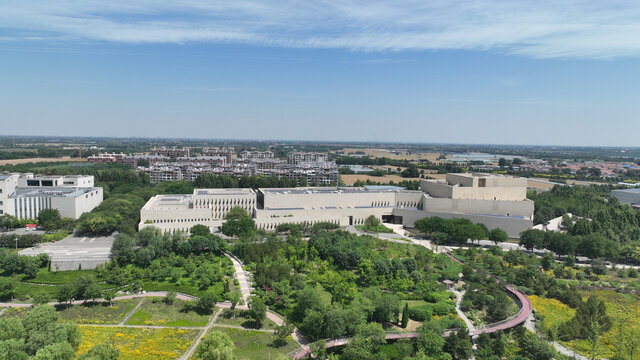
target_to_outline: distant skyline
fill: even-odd
[[[0,6],[0,134],[228,139],[264,139],[329,141],[607,146],[640,146],[640,81],[640,4],[633,2],[487,0],[471,1],[317,1],[313,2],[188,0],[174,3],[156,0],[90,2],[25,0]]]

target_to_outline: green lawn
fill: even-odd
[[[255,327],[254,321],[248,316],[248,311],[236,310],[235,317],[232,317],[232,313],[230,309],[225,309],[221,315],[217,318],[216,323],[217,324],[241,326],[247,329],[254,329]],[[277,325],[270,320],[266,319],[263,323],[262,329],[275,329]]]
[[[14,296],[17,301],[29,301],[34,295],[43,293],[49,296],[50,301],[55,301],[55,297],[57,293],[58,285],[39,285],[27,282],[22,282],[18,281],[15,285],[15,296]],[[99,290],[113,289],[115,286],[110,284],[98,283],[96,285]]]
[[[114,301],[110,307],[107,302],[99,303],[95,303],[79,304],[68,307],[64,305],[57,306],[61,319],[68,321],[84,324],[119,324],[126,316],[141,300],[139,299],[124,300]]]
[[[67,237],[71,234],[71,231],[65,229],[61,229],[54,232],[43,235],[44,242],[60,241],[61,240]]]
[[[198,297],[205,293],[206,291],[211,290],[215,291],[219,294],[223,293],[223,283],[216,283],[211,287],[207,289],[201,289],[197,286],[189,284],[178,285],[180,284],[167,281],[157,281],[147,280],[142,282],[142,289],[146,291],[171,291],[183,293]],[[220,301],[224,300],[220,294],[219,302]]]
[[[375,233],[393,233],[393,230],[381,224],[376,226],[371,227],[367,227],[364,225],[359,225],[355,226],[358,230]]]
[[[23,281],[34,283],[53,284],[61,284],[74,283],[78,278],[83,277],[88,277],[96,281],[97,281],[95,270],[84,270],[62,271],[56,272],[47,270],[46,268],[40,268],[35,278],[29,279],[23,279]]]
[[[270,333],[251,330],[244,330],[231,328],[213,327],[208,331],[219,331],[227,334],[235,344],[235,356],[240,359],[265,360],[272,360],[276,358],[280,355],[285,355],[299,348],[299,345],[290,337],[287,338],[287,342],[284,346],[278,347],[272,346],[276,337]],[[190,359],[198,359],[195,355]]]
[[[208,323],[210,315],[201,315],[193,311],[186,312],[182,310],[184,302],[176,299],[173,305],[168,305],[163,302],[161,298],[145,298],[141,306],[137,310],[129,319],[126,324],[129,325],[159,325],[170,326],[193,327],[204,327]]]

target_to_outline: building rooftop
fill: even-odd
[[[240,195],[255,195],[255,193],[252,189],[248,188],[222,188],[218,189],[217,187],[213,189],[195,189],[193,194],[202,196],[213,195],[239,196]]]
[[[320,194],[341,193],[345,194],[360,193],[374,193],[408,191],[401,187],[389,186],[367,186],[363,187],[350,188],[346,187],[317,187],[295,188],[262,188],[258,190],[265,194],[279,195],[290,194]]]
[[[101,188],[89,187],[91,188],[65,187],[47,187],[45,188],[16,188],[15,192],[9,197],[12,198],[41,196],[67,197],[70,198],[74,197],[94,191]]]

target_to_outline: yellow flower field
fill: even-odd
[[[542,323],[542,326],[545,331],[555,325],[558,325],[571,319],[575,314],[575,309],[573,309],[556,299],[539,297],[541,296],[532,295],[528,297],[532,303],[534,311],[538,314],[544,316]]]
[[[621,334],[627,334],[631,332],[640,330],[640,298],[636,295],[620,293],[608,290],[594,290],[581,292],[584,299],[593,296],[605,301],[608,315],[610,316],[613,324],[612,328],[602,336],[598,350],[598,357],[613,358],[616,354],[616,350],[621,348],[619,341]],[[572,318],[575,314],[575,310],[570,308],[557,300],[544,298],[536,296],[530,296],[534,309],[537,313],[545,316],[542,325],[544,329],[549,329],[551,326],[558,325]],[[590,346],[586,340],[574,340],[569,342],[561,342],[567,347],[587,356],[590,356]],[[626,359],[626,354],[619,354],[622,359]]]
[[[79,325],[82,335],[82,343],[78,350],[78,355],[85,353],[92,347],[97,344],[104,343],[111,343],[120,349],[122,359],[154,360],[167,359],[175,359],[182,355],[189,347],[198,335],[201,330],[193,329],[188,330],[167,328],[159,329],[131,328],[119,327],[115,326],[109,327]]]

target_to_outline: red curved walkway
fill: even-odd
[[[475,336],[484,333],[491,333],[512,328],[525,322],[532,312],[532,305],[530,301],[526,296],[509,285],[505,285],[505,289],[514,296],[517,300],[516,302],[519,308],[519,312],[514,316],[505,320],[488,325],[470,332],[470,336]],[[418,333],[389,333],[385,336],[386,340],[409,339],[417,338]],[[325,347],[329,348],[346,345],[352,338],[341,338],[327,341]],[[311,354],[311,347],[306,347],[293,355],[293,359],[301,359]],[[457,263],[462,264],[464,263],[447,252],[443,253]],[[445,332],[443,336],[448,336],[450,332]]]

